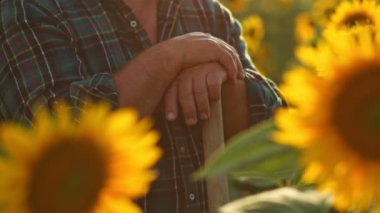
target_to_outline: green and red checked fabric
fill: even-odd
[[[86,100],[108,100],[116,109],[118,95],[111,76],[137,55],[152,45],[146,33],[139,23],[130,9],[120,0],[1,0],[0,47],[0,119],[20,121],[29,124],[33,117],[32,108],[37,103],[51,105],[58,99],[64,99],[77,108]],[[190,175],[204,163],[200,126],[188,127],[181,118],[173,122],[167,122],[162,111],[158,110],[154,115],[155,125],[161,134],[160,146],[166,151],[157,166],[160,174],[147,196],[139,201],[144,212],[189,212],[193,213],[206,211],[207,207],[204,182],[192,182]],[[249,99],[250,121],[253,125],[272,116],[274,110],[284,104],[272,83],[256,71],[246,52],[245,44],[242,40],[240,27],[227,10],[216,1],[210,0],[161,0],[159,4],[158,23],[158,42],[183,34],[197,31],[209,33],[224,40],[234,46],[240,54],[241,60],[249,77],[246,79]]]

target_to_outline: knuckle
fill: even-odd
[[[216,79],[218,78],[210,78],[208,82],[208,85],[209,89],[213,89],[218,88],[220,84],[218,80]]]
[[[197,32],[198,34],[204,36],[202,37],[211,38],[213,37],[210,33],[204,32]]]
[[[219,70],[223,69],[221,65],[218,63],[209,63],[205,65],[209,66],[207,68],[214,70]]]
[[[179,85],[183,85],[188,79],[187,75],[185,72],[183,73],[177,77],[177,81]]]
[[[191,32],[191,34],[197,35],[201,35],[204,36],[208,34],[204,32],[198,32],[200,31],[196,32]]]
[[[180,76],[177,78],[178,86],[178,92],[182,92],[180,91],[184,84],[185,84],[187,80],[184,76]]]
[[[221,42],[216,38],[209,34],[206,34],[205,39],[207,41],[211,44],[217,46],[221,46]]]

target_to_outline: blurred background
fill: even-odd
[[[220,0],[224,5],[229,8],[235,17],[240,20],[244,30],[244,35],[249,48],[250,55],[256,66],[262,73],[276,82],[280,84],[282,73],[293,66],[296,62],[293,51],[296,45],[311,44],[317,40],[320,34],[321,27],[325,23],[337,4],[339,0]]]

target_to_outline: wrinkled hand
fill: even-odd
[[[175,81],[170,86],[166,92],[165,97],[165,106],[166,118],[169,120],[174,120],[177,118],[179,111],[179,107],[181,108],[186,124],[193,125],[197,123],[199,119],[204,120],[210,118],[210,102],[216,101],[221,98],[221,89],[222,85],[227,79],[227,73],[224,67],[223,67],[218,63],[205,63],[182,71]]]
[[[163,53],[168,53],[171,59],[168,63],[168,66],[182,71],[189,68],[203,64],[215,62],[220,64],[224,69],[226,71],[228,80],[233,82],[237,79],[243,79],[244,75],[243,68],[239,56],[234,47],[233,47],[224,41],[209,34],[198,32],[192,32],[168,40],[160,43]]]

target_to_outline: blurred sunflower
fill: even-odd
[[[312,9],[311,11],[313,19],[319,26],[324,27],[329,20],[331,15],[334,13],[335,9],[335,8],[340,1],[338,0],[315,0],[312,5]]]
[[[279,130],[274,136],[277,142],[294,146],[304,150],[301,162],[306,168],[302,179],[308,183],[317,183],[320,189],[333,193],[336,207],[342,210],[355,209],[365,211],[380,201],[380,90],[380,35],[367,27],[359,27],[354,33],[347,31],[333,32],[335,43],[331,43],[329,51],[330,56],[323,62],[322,71],[318,75],[303,67],[297,68],[285,75],[284,83],[281,88],[291,104],[295,107],[293,112],[280,111],[276,116],[276,120]]]
[[[295,54],[297,58],[303,66],[307,66],[318,73],[322,73],[326,74],[325,70],[326,71],[330,72],[331,63],[334,63],[336,56],[338,51],[340,53],[351,52],[353,48],[349,45],[357,45],[356,40],[359,36],[363,45],[355,47],[358,49],[361,49],[362,53],[365,53],[372,50],[372,49],[368,47],[372,44],[372,39],[378,35],[377,30],[372,26],[358,25],[351,28],[343,29],[329,28],[324,30],[321,37],[318,42],[315,46],[311,45],[300,45],[295,48]],[[346,40],[353,40],[349,44],[337,41],[342,37],[346,37],[345,41]]]
[[[109,113],[109,107],[102,104],[84,107],[79,119],[79,124],[75,123],[69,107],[60,104],[56,108],[56,116],[52,117],[46,110],[39,110],[32,129],[14,124],[5,124],[1,127],[0,138],[9,157],[0,159],[0,166],[2,177],[0,181],[0,203],[4,206],[4,211],[12,213],[45,212],[63,213],[104,212],[142,212],[131,200],[146,195],[150,184],[156,177],[156,173],[149,169],[157,161],[161,154],[161,150],[155,145],[158,139],[158,134],[150,129],[152,124],[147,120],[138,121],[138,115],[134,111],[126,109]]]
[[[252,15],[243,20],[242,24],[243,28],[243,35],[244,39],[247,44],[248,48],[248,50],[251,56],[256,54],[257,53],[265,34],[265,31],[261,17],[257,15]]]
[[[227,4],[227,7],[234,13],[240,13],[244,11],[247,5],[247,0],[226,0]]]
[[[310,43],[316,38],[317,34],[317,30],[315,25],[312,19],[310,14],[306,12],[305,12],[298,14],[295,19],[295,36],[297,43],[302,44],[308,44]]]
[[[349,28],[358,24],[365,25],[371,25],[377,28],[380,28],[380,7],[376,1],[377,0],[355,0],[351,1],[344,1],[340,3],[337,7],[335,13],[331,17],[331,21],[328,25],[328,27],[332,27],[338,29]]]
[[[315,71],[316,73],[321,72],[321,67],[324,65],[320,62],[328,60],[332,57],[330,50],[330,42],[335,43],[333,33],[333,31],[337,33],[339,33],[335,30],[325,30],[322,34],[322,38],[318,39],[315,45],[313,43],[309,44],[302,44],[295,47],[294,52],[295,55],[298,60],[302,65],[312,69],[312,71]],[[332,36],[327,36],[327,35],[331,35]]]

